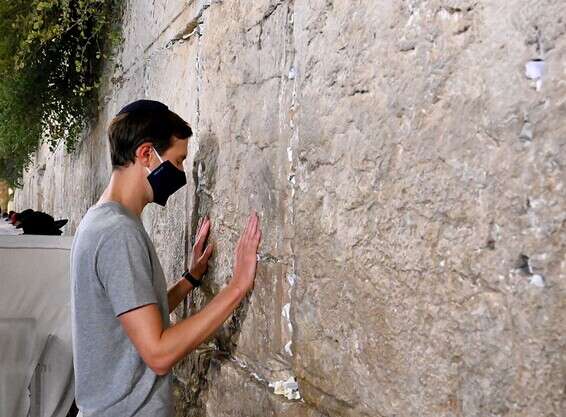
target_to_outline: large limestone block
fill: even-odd
[[[564,130],[548,118],[559,120],[563,112],[563,86],[556,74],[563,73],[564,27],[557,16],[564,14],[565,7],[549,1],[538,7],[531,22],[518,27],[515,20],[524,18],[527,2],[490,3],[433,1],[425,3],[297,1],[294,7],[298,73],[298,115],[296,216],[297,298],[290,311],[297,329],[295,366],[305,399],[334,415],[498,415],[510,412],[525,416],[557,413],[561,405],[560,366],[565,339],[554,332],[564,314],[564,223],[563,163]],[[550,70],[541,91],[536,91],[524,74],[526,62],[538,56],[530,25],[539,27],[543,44],[551,36],[553,47],[544,54]],[[537,133],[533,140],[521,139],[526,112]],[[536,268],[523,267],[524,254]]]

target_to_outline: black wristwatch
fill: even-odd
[[[188,269],[183,272],[182,277],[184,278],[191,283],[193,287],[197,287],[201,285],[202,284],[202,280],[200,280],[193,276]]]

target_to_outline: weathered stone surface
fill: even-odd
[[[257,376],[244,372],[238,367],[234,367],[230,363],[226,363],[220,367],[211,367],[209,379],[215,381],[208,392],[206,400],[206,415],[220,417],[327,417],[316,410],[308,406],[303,401],[291,401],[277,395],[266,395],[266,391],[271,390],[267,383]]]
[[[498,2],[458,0],[402,1],[260,0],[202,1],[130,2],[124,17],[125,42],[117,56],[117,66],[109,65],[100,115],[74,155],[41,150],[16,197],[16,208],[38,208],[71,220],[65,232],[72,234],[86,209],[95,202],[111,174],[105,132],[110,118],[127,102],[144,96],[164,101],[189,121],[194,131],[186,164],[189,185],[169,200],[167,208],[148,207],[142,216],[172,283],[182,270],[199,217],[209,213],[213,223],[210,239],[217,246],[207,281],[173,316],[176,321],[204,306],[230,278],[234,246],[249,209],[258,210],[264,231],[254,292],[210,341],[181,361],[175,369],[177,416],[560,416],[566,407],[566,339],[563,322],[566,317],[566,205],[564,187],[566,131],[566,3],[551,0]],[[301,400],[287,400],[268,385],[293,376],[297,377]],[[539,85],[525,76],[525,66],[531,59],[544,59],[545,69]]]

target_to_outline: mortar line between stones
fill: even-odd
[[[292,305],[293,293],[296,284],[297,276],[295,248],[295,228],[296,224],[295,220],[295,209],[296,169],[296,161],[293,147],[298,143],[298,127],[295,122],[296,118],[296,94],[297,90],[296,49],[294,34],[295,14],[294,1],[290,1],[288,7],[291,12],[287,15],[286,28],[289,39],[289,43],[292,47],[290,51],[292,67],[290,71],[294,72],[293,81],[291,107],[292,110],[289,122],[291,126],[292,133],[289,139],[288,153],[289,171],[288,179],[291,190],[290,195],[291,196],[289,205],[290,219],[290,223],[293,230],[293,236],[290,242],[291,260],[290,265],[292,280],[289,280],[290,289],[289,290],[289,313],[288,320],[294,330],[294,324],[291,318],[290,309]],[[289,351],[291,356],[293,356],[291,347],[294,342],[293,338],[295,333],[291,330]],[[292,16],[292,21],[289,25],[289,16]]]

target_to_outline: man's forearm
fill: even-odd
[[[180,280],[169,289],[167,295],[168,300],[169,314],[177,307],[180,302],[186,298],[189,292],[193,287],[185,278],[181,278]]]
[[[171,327],[164,330],[161,335],[158,349],[160,366],[168,372],[176,363],[210,337],[226,320],[246,295],[244,290],[231,283],[216,295],[203,309]]]

